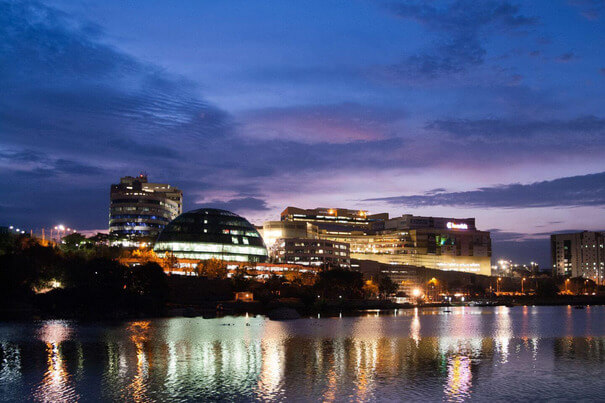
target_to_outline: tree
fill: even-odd
[[[359,298],[363,297],[363,287],[364,285],[362,273],[355,271],[340,269],[334,269],[332,270],[326,270],[319,273],[315,288],[317,292],[327,298],[331,298],[335,299],[340,297],[347,298]]]
[[[87,242],[87,238],[83,235],[76,232],[71,234],[67,235],[62,238],[62,245],[65,250],[76,250],[83,246]]]
[[[163,259],[162,266],[163,266],[165,270],[172,271],[178,266],[178,260],[174,254],[170,252],[166,252],[166,253]]]
[[[161,266],[154,262],[149,262],[145,264],[128,268],[126,275],[125,289],[138,295],[150,298],[155,303],[159,305],[163,305],[167,298],[168,294],[168,287],[167,278]]]
[[[197,265],[196,270],[198,275],[213,279],[223,279],[227,277],[227,268],[225,262],[215,258],[213,258],[208,260],[202,261]]]
[[[388,276],[382,273],[377,276],[377,282],[378,288],[382,298],[386,298],[388,295],[393,294],[397,291],[398,285]]]
[[[373,298],[377,296],[379,293],[379,289],[378,285],[371,280],[367,280],[363,286],[363,292],[365,297],[369,299],[369,298]]]
[[[88,239],[92,244],[96,246],[103,245],[107,245],[109,240],[109,238],[108,234],[101,233],[97,233],[97,234],[88,238]]]
[[[245,291],[249,290],[251,281],[247,278],[247,274],[246,269],[242,267],[238,267],[235,271],[234,275],[232,277],[233,290],[237,292],[241,291]]]

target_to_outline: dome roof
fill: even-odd
[[[261,236],[254,226],[241,216],[225,210],[207,208],[203,208],[183,213],[168,224],[159,235],[154,248],[155,253],[173,252],[176,257],[203,260],[214,258],[230,261],[265,261],[267,256],[267,251]]]

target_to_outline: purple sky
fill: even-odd
[[[363,208],[372,211],[477,218],[478,228],[493,231],[494,256],[550,264],[547,234],[557,231],[605,228],[605,2],[601,0],[535,1],[241,1],[53,1],[45,2],[0,1],[0,224],[36,229],[61,223],[81,229],[106,229],[109,186],[122,176],[147,171],[152,181],[167,182],[184,189],[186,210],[207,205],[234,210],[256,223],[276,218],[285,206]]]

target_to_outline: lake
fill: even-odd
[[[0,401],[95,401],[99,400],[158,401],[198,401],[202,400],[261,401],[546,401],[604,400],[605,386],[605,307],[595,306],[579,309],[571,307],[521,307],[468,307],[411,309],[392,312],[371,312],[352,317],[308,318],[285,322],[271,321],[263,317],[181,318],[142,320],[114,323],[86,323],[57,320],[0,324]]]

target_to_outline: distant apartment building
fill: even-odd
[[[313,266],[327,268],[350,268],[350,258],[349,245],[345,243],[319,239],[301,238],[290,238],[286,239],[280,239],[276,241],[269,251],[270,256],[276,263],[296,264],[306,266]]]
[[[182,191],[168,184],[149,183],[146,175],[142,174],[136,177],[128,176],[121,178],[120,183],[111,185],[110,194],[109,229],[109,233],[115,237],[125,246],[134,246],[141,242],[154,242],[160,231],[172,220],[182,213]]]
[[[318,238],[350,244],[351,259],[372,260],[384,263],[410,265],[450,271],[459,271],[487,275],[491,275],[491,238],[489,232],[477,230],[474,218],[423,217],[408,214],[393,218],[386,213],[372,215],[363,210],[331,209],[322,208],[305,210],[289,206],[281,215],[282,221],[306,222],[318,226]]]
[[[551,252],[553,268],[553,274],[563,276],[578,277],[582,277],[593,280],[598,284],[604,284],[603,277],[605,273],[605,232],[599,232],[583,231],[583,232],[564,234],[555,234],[551,235]]]

